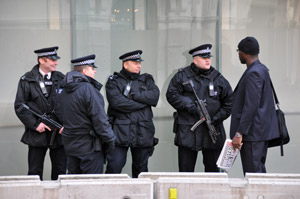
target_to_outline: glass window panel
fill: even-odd
[[[262,1],[258,0],[246,0],[244,1],[232,0],[223,1],[223,17],[222,29],[223,41],[222,45],[223,57],[222,61],[224,73],[231,81],[234,87],[247,66],[240,64],[236,50],[239,41],[248,35],[256,37],[260,45],[260,60],[268,67],[282,108],[288,112],[300,112],[300,105],[299,101],[300,97],[299,87],[300,79],[299,59],[300,49],[300,22],[299,11],[300,9],[299,0],[266,0]]]
[[[300,161],[293,158],[293,153],[298,150],[299,141],[297,133],[299,117],[300,105],[299,101],[300,97],[299,87],[300,83],[300,71],[299,67],[300,59],[299,57],[300,53],[300,1],[298,0],[236,0],[224,0],[222,4],[222,71],[224,76],[228,78],[233,88],[235,87],[238,81],[245,70],[246,66],[241,64],[236,51],[239,41],[247,36],[252,36],[256,37],[260,45],[260,60],[269,68],[271,77],[278,97],[281,105],[281,109],[286,112],[286,120],[291,137],[291,143],[284,147],[285,153],[285,157],[279,157],[280,151],[278,147],[269,149],[267,161],[267,168],[268,172],[281,172],[286,173],[295,172],[299,172],[298,168],[291,165],[298,165]],[[232,168],[230,172],[230,176],[238,176],[242,168],[236,169],[239,165],[235,165],[236,167]],[[236,163],[240,164],[239,159]]]
[[[26,175],[28,167],[27,159],[28,151],[28,146],[20,142],[21,137],[24,130],[24,126],[17,117],[14,110],[14,103],[16,95],[18,83],[21,76],[32,69],[37,63],[37,57],[33,50],[45,47],[55,46],[59,46],[58,54],[61,58],[58,62],[57,70],[65,73],[70,70],[71,49],[70,10],[70,1],[60,0],[31,0],[27,1],[19,0],[1,0],[0,13],[0,42],[1,46],[0,53],[2,72],[1,70],[0,99],[0,150],[6,152],[0,154],[0,163],[1,167],[0,172],[0,176],[15,175]],[[50,179],[51,164],[48,156],[45,158],[44,179]]]
[[[174,109],[170,106],[166,100],[165,95],[167,87],[171,78],[178,69],[187,66],[192,62],[192,57],[187,53],[190,49],[205,43],[213,43],[213,54],[216,55],[217,49],[217,36],[216,31],[219,19],[218,14],[218,0],[117,0],[110,1],[100,0],[94,0],[84,1],[76,0],[74,13],[75,23],[74,53],[77,57],[95,53],[96,55],[96,65],[100,67],[96,75],[96,79],[105,84],[108,77],[115,71],[121,71],[122,64],[118,57],[127,52],[138,49],[143,50],[142,73],[146,72],[152,74],[161,91],[161,95],[158,106],[153,109],[155,118],[156,136],[160,138],[160,143],[149,164],[151,171],[178,171],[177,160],[177,147],[173,145],[174,135],[172,132],[173,120],[172,116]],[[130,168],[131,157],[128,157],[126,167],[124,172],[131,173]],[[214,56],[212,59],[214,66],[218,56]],[[199,163],[198,171],[203,171],[202,164]],[[105,96],[104,88],[101,93]]]

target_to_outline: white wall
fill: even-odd
[[[0,0],[0,40],[1,46],[0,53],[0,57],[2,68],[0,90],[0,126],[20,125],[21,123],[16,116],[13,107],[19,79],[25,72],[30,71],[37,62],[37,56],[33,51],[40,48],[55,46],[59,46],[58,54],[61,56],[57,70],[61,71],[64,73],[70,70],[71,48],[70,12],[70,0],[32,0],[28,1],[18,0]],[[59,24],[59,29],[50,29],[50,25],[53,21]]]

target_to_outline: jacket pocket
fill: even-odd
[[[175,144],[179,146],[183,146],[189,148],[194,148],[195,146],[195,132],[194,132],[189,129],[193,126],[191,125],[179,124],[178,126],[178,130],[175,137]]]
[[[31,146],[38,147],[47,147],[48,145],[48,141],[47,134],[50,132],[46,132],[40,133],[36,131],[30,131],[27,127],[26,130],[21,139],[22,142]]]
[[[130,128],[129,130],[130,124],[130,120],[125,120],[115,119],[114,121],[113,130],[115,134],[116,138],[116,144],[122,145],[126,145],[126,147],[129,143],[129,138]]]
[[[137,140],[137,146],[153,146],[153,139],[155,131],[155,129],[154,125],[152,121],[140,121],[142,122],[138,122]]]

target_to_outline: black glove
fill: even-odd
[[[104,153],[107,154],[112,153],[110,152],[114,151],[115,147],[115,142],[108,142],[110,143],[105,143],[104,146]]]
[[[212,118],[211,124],[214,126],[218,126],[221,122],[222,124],[222,120],[220,120]]]
[[[159,143],[159,139],[154,137],[153,140],[153,146],[149,147],[149,155],[152,156],[156,145]]]
[[[188,107],[188,112],[192,115],[197,118],[200,118],[200,113],[196,105],[192,105],[189,109]]]

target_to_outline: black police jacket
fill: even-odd
[[[56,119],[53,113],[54,104],[56,103],[56,94],[60,91],[61,87],[61,82],[65,76],[60,72],[56,71],[52,72],[52,90],[50,96],[47,98],[44,96],[40,87],[39,82],[41,77],[39,73],[39,65],[35,65],[32,70],[23,75],[19,81],[18,88],[15,100],[14,106],[16,114],[21,121],[25,126],[25,131],[20,141],[30,146],[41,147],[50,147],[49,145],[52,132],[46,131],[40,134],[36,129],[41,122],[38,117],[34,115],[27,110],[17,111],[20,106],[24,103],[30,107],[31,109],[39,114],[43,114],[45,113],[50,115],[54,118],[51,119]],[[55,137],[54,143],[50,148],[54,148],[62,146],[61,136],[58,132]]]
[[[189,148],[196,151],[207,149],[221,149],[226,138],[225,130],[223,125],[223,121],[230,116],[232,105],[232,90],[228,81],[216,70],[212,67],[208,71],[201,74],[197,73],[197,67],[192,63],[191,65],[179,70],[171,80],[166,94],[167,100],[178,112],[174,114],[175,118],[174,123],[175,145]],[[192,80],[197,94],[200,100],[206,100],[206,107],[216,129],[220,134],[217,138],[217,144],[212,143],[207,126],[205,122],[198,126],[195,131],[191,131],[191,128],[200,118],[195,115],[192,109],[195,105],[196,98],[193,92],[192,87],[188,84],[183,85],[187,80]],[[214,96],[209,96],[209,84],[212,74],[216,74],[213,79],[214,91]]]
[[[94,79],[86,76],[76,70],[71,72],[67,73],[63,83],[64,89],[58,96],[58,105],[55,109],[55,113],[64,126],[63,137],[63,143],[67,155],[77,156],[78,155],[86,155],[98,150],[101,150],[103,144],[114,145],[115,137],[104,109],[104,102],[103,97],[100,92],[102,85]],[[95,143],[97,138],[100,138],[99,143],[99,149],[96,149]]]
[[[150,74],[134,75],[124,75],[125,69],[124,69],[119,73],[115,72],[114,75],[109,77],[106,86],[107,99],[109,103],[108,113],[111,118],[114,132],[116,136],[116,145],[120,146],[141,147],[154,146],[154,138],[155,128],[152,120],[153,116],[152,107],[156,106],[158,102],[160,92],[158,87],[156,86],[153,78]],[[125,96],[124,92],[128,83],[131,83],[130,90],[127,96]],[[129,76],[135,76],[132,78]]]

